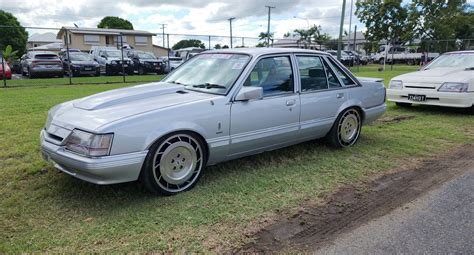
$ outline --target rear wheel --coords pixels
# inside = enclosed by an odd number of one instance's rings
[[[326,138],[328,142],[332,147],[339,148],[349,147],[356,143],[360,135],[361,127],[362,126],[361,119],[361,114],[356,108],[350,108],[345,110],[339,115],[330,131],[327,135]]]
[[[143,75],[145,73],[143,67],[141,66],[139,66],[138,70],[138,74],[141,75]]]
[[[140,180],[148,190],[156,194],[171,195],[188,190],[194,187],[201,175],[201,171],[205,165],[207,158],[202,139],[192,133],[185,132],[181,133],[175,133],[162,138],[152,146],[148,154],[140,176]]]
[[[400,107],[409,107],[413,104],[410,103],[396,102],[395,104]]]

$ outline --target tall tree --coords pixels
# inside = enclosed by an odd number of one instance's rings
[[[110,16],[106,16],[101,20],[97,26],[99,28],[121,29],[132,30],[134,29],[132,23],[129,21],[125,19],[119,18],[121,17]]]
[[[313,25],[313,26],[307,29],[295,29],[293,35],[293,37],[298,37],[298,43],[302,43],[304,44],[304,48],[308,48],[313,42],[318,42],[318,44],[321,44],[322,40],[327,40],[329,37],[329,35],[321,33],[321,26]]]
[[[12,26],[10,27],[0,27],[0,50],[6,49],[7,45],[11,45],[13,51],[17,51],[21,55],[26,52],[26,45],[28,37],[28,34],[23,26],[21,26],[16,17],[11,14],[11,13],[0,10],[0,24],[6,26]]]
[[[474,30],[472,20],[472,12],[469,5],[466,4],[466,0],[432,1],[420,0],[413,0],[408,7],[409,23],[413,28],[415,37],[422,40],[422,48],[429,50],[442,51],[456,49],[455,39],[465,39],[461,37],[473,38]]]
[[[402,4],[402,0],[397,0],[383,1],[377,0],[379,1],[357,1],[356,6],[356,14],[359,20],[364,24],[367,29],[365,33],[365,38],[368,40],[377,42],[381,40],[394,40],[398,42],[404,41],[411,38],[411,33],[412,27],[407,23],[408,13],[407,9]]]
[[[178,42],[174,45],[173,45],[172,49],[175,50],[183,48],[192,47],[196,47],[200,48],[205,49],[205,46],[203,42],[199,40],[193,39],[190,39],[186,40],[182,40]]]

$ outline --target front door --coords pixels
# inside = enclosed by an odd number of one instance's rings
[[[299,128],[299,122],[300,106],[299,95],[295,93],[294,82],[294,73],[292,67],[290,55],[283,56],[266,57],[259,60],[245,82],[243,86],[255,86],[262,87],[264,94],[263,99],[247,101],[237,101],[232,103],[231,110],[231,141],[230,156],[240,156],[252,154],[261,151],[280,147],[292,142],[296,138]]]

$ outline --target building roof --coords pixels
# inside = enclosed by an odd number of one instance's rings
[[[157,34],[141,30],[136,30],[114,29],[94,28],[70,27],[62,27],[60,31],[57,36],[57,38],[60,38],[60,34],[66,29],[71,33],[78,34],[88,34],[109,35],[121,35],[119,34],[128,35],[139,35],[150,36],[154,36]]]
[[[56,34],[51,32],[46,32],[48,33],[37,33],[33,34],[28,38],[28,42],[34,43],[35,42],[39,42],[50,43],[58,42],[62,41],[56,38]]]
[[[363,32],[359,32],[361,31],[357,32],[356,31],[355,37],[356,35],[356,41],[360,41],[365,40],[365,36],[364,36]],[[342,41],[343,39],[343,42],[348,40],[353,41],[354,39],[354,34],[355,33],[351,32],[348,38],[348,36],[343,36]]]

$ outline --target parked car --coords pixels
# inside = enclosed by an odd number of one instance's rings
[[[385,90],[382,79],[359,79],[329,54],[317,51],[297,49],[259,48],[241,48],[209,51],[198,55],[183,64],[162,81],[109,91],[60,104],[49,110],[45,127],[41,132],[41,150],[45,159],[52,162],[58,169],[79,179],[98,184],[109,184],[140,180],[151,192],[170,195],[191,189],[197,182],[205,166],[287,146],[316,138],[327,137],[328,143],[337,148],[351,147],[359,139],[362,125],[372,122],[385,112]]]
[[[181,65],[184,61],[182,58],[178,57],[170,57],[168,61],[168,57],[164,56],[166,57],[161,57],[158,59],[162,60],[165,65],[165,73],[168,73],[172,71]]]
[[[394,102],[400,106],[409,106],[413,103],[417,104],[464,108],[468,108],[474,106],[474,51],[458,51],[446,53],[437,58],[419,71],[405,74],[397,76],[391,79],[387,95],[388,100]]]
[[[367,65],[368,62],[368,58],[366,56],[362,56],[361,54],[356,51],[348,50],[343,51],[348,54],[352,58],[353,62],[353,64],[358,65]]]
[[[69,52],[69,60],[67,53],[62,54],[63,69],[65,74],[69,75],[69,68],[71,71],[71,76],[76,76],[89,75],[100,76],[100,66],[93,58],[90,54],[82,52]]]
[[[4,79],[5,76],[5,79],[11,79],[12,77],[12,72],[8,63],[5,59],[0,59],[0,79]],[[3,60],[3,66],[2,64],[1,60],[2,62]]]
[[[93,56],[94,60],[98,62],[102,71],[107,75],[112,75],[124,72],[128,74],[133,74],[133,64],[130,58],[126,57],[124,53],[123,60],[122,64],[122,51],[117,49],[113,47],[105,47],[93,46],[89,53]]]
[[[341,63],[342,63],[346,66],[353,66],[354,64],[354,59],[345,52],[342,49],[341,52]],[[326,52],[330,54],[336,58],[337,58],[337,51],[333,50],[326,50]]]
[[[164,73],[165,69],[165,65],[162,60],[159,59],[155,57],[153,53],[141,51],[134,50],[128,52],[128,57],[131,58],[132,62],[133,62],[134,70],[138,72],[140,75],[148,73],[155,73],[160,74]]]
[[[424,60],[421,59],[426,57],[425,61],[428,62],[439,56],[439,53],[431,52],[422,53],[420,52],[418,53],[413,49],[397,46],[388,46],[384,45],[380,46],[379,50],[375,56],[375,61],[381,64],[384,64],[384,58],[386,63],[402,63],[410,65],[417,65]]]
[[[55,52],[45,51],[30,51],[22,57],[22,63],[21,61],[22,71],[22,75],[30,78],[34,78],[39,76],[46,77],[62,77],[63,73],[62,62],[59,57]]]

